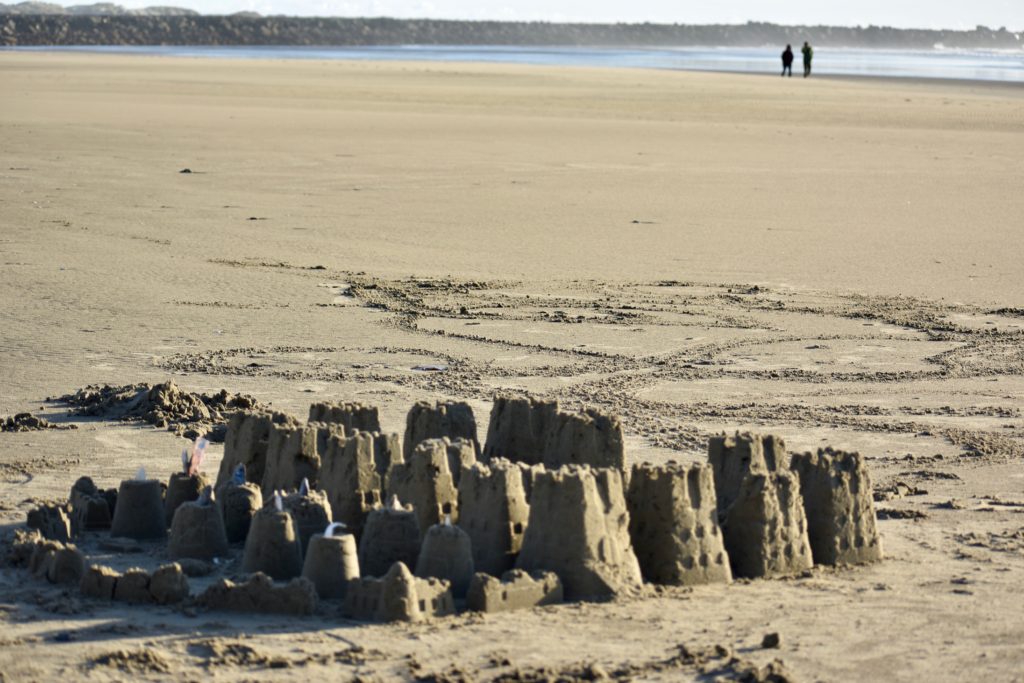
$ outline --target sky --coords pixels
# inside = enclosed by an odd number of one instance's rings
[[[869,25],[923,28],[971,29],[980,24],[993,28],[1005,27],[1015,31],[1024,30],[1024,0],[773,0],[605,0],[158,0],[120,0],[119,4],[132,8],[153,5],[171,5],[190,8],[206,14],[228,14],[246,9],[265,14],[281,14],[305,16],[328,16],[511,20],[532,21],[691,23],[744,23],[748,21],[764,21],[783,24]],[[94,0],[63,0],[63,4],[86,4]]]

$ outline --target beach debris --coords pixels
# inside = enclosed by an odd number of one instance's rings
[[[336,531],[347,528],[345,524],[341,522],[333,522],[328,524],[323,533],[323,537],[329,538],[333,537],[335,532]]]
[[[301,482],[298,493],[301,496],[305,496],[309,495],[310,491],[310,486],[308,478],[304,477]]]
[[[191,169],[186,167],[178,171],[179,174],[190,174],[194,172]]]
[[[147,479],[145,467],[141,465],[136,472],[134,479],[137,481],[144,481]]]
[[[450,366],[439,364],[422,364],[411,367],[411,369],[415,371],[430,372],[443,372],[448,370]]]
[[[183,449],[182,454],[183,471],[187,475],[192,476],[198,474],[202,463],[205,457],[205,450],[209,443],[208,439],[200,437],[196,439],[191,448],[192,449]]]
[[[232,483],[236,485],[241,485],[246,483],[246,469],[244,464],[239,464],[235,469],[232,475]]]
[[[275,490],[273,494],[273,501],[274,509],[278,512],[283,512],[284,510],[283,500],[280,491]]]

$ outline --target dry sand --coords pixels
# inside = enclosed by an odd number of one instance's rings
[[[302,416],[313,400],[356,399],[378,404],[386,430],[401,431],[405,412],[416,398],[469,398],[485,425],[491,391],[511,387],[621,413],[631,460],[698,459],[709,433],[747,427],[781,434],[795,450],[829,444],[866,453],[876,487],[903,494],[879,504],[886,561],[876,566],[692,590],[668,589],[607,604],[577,604],[488,617],[462,616],[416,626],[360,626],[329,613],[295,619],[97,605],[8,569],[0,570],[0,671],[2,680],[123,679],[141,676],[220,680],[402,678],[489,680],[517,669],[594,664],[610,672],[630,666],[642,680],[696,679],[705,674],[676,651],[723,646],[760,665],[779,656],[798,680],[1020,680],[1024,665],[1024,239],[1024,89],[981,85],[462,65],[200,60],[0,52],[0,416],[29,411],[64,422],[66,410],[43,400],[91,383],[175,382],[191,391],[240,391]],[[60,498],[82,473],[110,487],[142,466],[163,478],[177,467],[182,439],[152,427],[77,419],[79,430],[0,434],[0,522],[15,526],[38,501]],[[781,633],[780,649],[759,649],[767,632]],[[438,374],[410,370],[424,362],[450,366]],[[126,567],[140,558],[102,558]]]

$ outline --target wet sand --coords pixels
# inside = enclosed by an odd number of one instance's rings
[[[152,676],[303,679],[322,674],[400,679],[457,668],[473,680],[490,680],[511,670],[594,662],[606,670],[639,665],[644,681],[696,678],[698,666],[659,668],[681,643],[692,649],[721,645],[761,664],[779,656],[799,680],[1012,680],[1023,667],[1024,498],[1024,287],[1019,217],[1024,216],[1024,90],[979,84],[771,78],[735,75],[468,65],[208,60],[0,52],[0,312],[0,417],[24,411],[79,424],[79,430],[0,434],[0,523],[19,524],[34,503],[62,497],[81,473],[111,487],[141,466],[162,479],[177,467],[182,439],[153,427],[74,418],[45,399],[90,384],[174,381],[190,391],[236,390],[302,416],[314,400],[354,399],[378,404],[385,429],[402,432],[405,411],[418,398],[468,398],[485,425],[492,391],[513,388],[622,414],[632,461],[697,460],[710,433],[746,428],[781,434],[796,451],[828,444],[865,453],[877,489],[900,492],[879,503],[886,562],[795,579],[657,592],[608,604],[571,605],[485,618],[463,616],[417,626],[358,626],[329,612],[294,620],[102,605],[70,597],[16,569],[0,570],[1,671],[11,680],[128,678],[129,672],[94,661],[109,652],[148,650],[164,664],[135,663]],[[249,658],[215,654],[237,640],[254,650]],[[371,650],[364,663],[336,653],[354,643]],[[111,563],[159,563],[161,549]],[[782,633],[780,650],[758,649],[764,633]],[[411,370],[423,362],[449,366],[438,374]]]

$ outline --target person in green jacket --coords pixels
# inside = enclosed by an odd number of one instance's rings
[[[813,55],[813,49],[806,40],[801,50],[803,56],[804,76],[805,78],[809,76],[811,72],[811,66]]]

